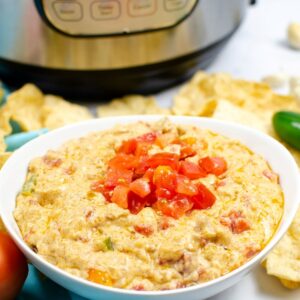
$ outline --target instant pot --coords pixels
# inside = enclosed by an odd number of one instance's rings
[[[204,68],[210,63],[239,25],[249,4],[249,0],[34,0],[0,0],[0,78],[11,87],[18,87],[27,82],[34,82],[46,92],[55,93],[71,98],[81,98],[86,99],[118,96],[130,93],[153,93],[176,84],[189,77],[198,68]]]

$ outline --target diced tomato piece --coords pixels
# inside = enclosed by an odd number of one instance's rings
[[[128,195],[128,208],[132,214],[136,214],[140,212],[146,205],[147,201],[147,197],[145,197],[143,198],[130,191]]]
[[[197,183],[198,192],[199,193],[191,198],[191,199],[194,204],[193,208],[196,209],[205,209],[211,207],[215,202],[216,198],[214,194],[204,185],[201,183]]]
[[[147,179],[149,182],[153,182],[154,170],[155,169],[149,168],[151,169],[147,169],[143,176],[143,178]]]
[[[107,171],[107,175],[105,183],[105,187],[114,187],[121,184],[126,185],[128,185],[132,180],[133,175],[133,171],[131,170],[122,169],[114,168],[109,168]]]
[[[186,159],[184,158],[195,156],[197,153],[192,147],[188,145],[185,145],[181,147],[180,154],[180,159]]]
[[[139,162],[138,158],[131,154],[128,154],[120,153],[118,154],[108,162],[109,167],[113,168],[124,169],[133,169],[137,167],[139,163]]]
[[[197,194],[198,192],[197,186],[190,181],[186,176],[182,175],[177,175],[176,182],[176,192],[180,194],[188,195],[189,196],[193,196]]]
[[[135,155],[139,157],[139,156],[143,156],[148,155],[148,152],[151,147],[151,144],[144,142],[139,142],[137,145],[135,152]]]
[[[119,153],[121,152],[127,154],[134,154],[136,150],[137,146],[137,140],[135,139],[131,139],[123,141],[121,145],[117,151]]]
[[[155,204],[155,207],[165,215],[177,219],[182,216],[193,207],[193,203],[189,200],[189,198],[183,195],[178,194],[171,200],[162,199],[158,200]]]
[[[154,171],[153,179],[153,183],[156,187],[157,188],[163,188],[173,191],[176,189],[176,183],[177,173],[169,166],[158,166]]]
[[[147,236],[151,236],[149,235],[153,234],[154,230],[152,226],[146,225],[135,225],[134,227],[135,231],[141,234]]]
[[[111,198],[111,202],[115,203],[119,206],[125,209],[128,208],[128,197],[129,189],[127,186],[119,185],[114,188],[113,193]]]
[[[149,168],[147,164],[147,161],[149,157],[147,155],[143,155],[138,157],[139,161],[138,165],[135,170],[136,177],[138,177],[142,176],[146,173]]]
[[[93,182],[90,187],[91,191],[95,192],[102,193],[102,194],[105,198],[105,199],[109,201],[111,197],[113,188],[108,188],[104,186],[104,180],[98,180],[100,181]]]
[[[147,163],[149,167],[154,168],[161,166],[170,166],[173,170],[177,170],[179,166],[179,157],[177,154],[165,152],[161,152],[163,153],[157,153],[153,155],[148,159]]]
[[[221,157],[205,157],[199,160],[199,162],[200,167],[201,167],[208,173],[214,174],[218,176],[219,175],[223,174],[227,169],[227,164],[225,159]]]
[[[134,193],[143,198],[149,194],[151,193],[151,189],[149,181],[145,178],[139,178],[130,183],[130,190]]]
[[[231,223],[231,229],[233,233],[238,234],[243,232],[249,229],[250,229],[250,225],[248,221],[244,218],[236,218],[238,219],[233,219]]]
[[[170,200],[174,198],[176,194],[175,191],[171,191],[165,188],[157,188],[155,192],[157,199],[165,199]]]
[[[181,161],[180,164],[179,173],[182,174],[190,179],[196,179],[207,176],[207,174],[198,164],[188,161],[184,160],[186,161]]]
[[[147,133],[136,138],[137,141],[139,142],[154,143],[156,139],[158,134],[155,132],[150,132],[148,133]]]

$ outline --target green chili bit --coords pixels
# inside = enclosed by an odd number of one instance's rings
[[[34,189],[36,182],[37,177],[36,175],[32,175],[25,183],[22,190],[22,195],[27,196],[31,195],[34,191]]]
[[[105,239],[104,241],[105,247],[106,245],[107,250],[114,250],[113,244],[111,238],[109,237]]]

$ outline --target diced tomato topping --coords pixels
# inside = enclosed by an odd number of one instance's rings
[[[155,205],[157,209],[163,213],[163,214],[174,218],[177,219],[183,215],[193,207],[193,203],[189,200],[189,198],[183,195],[178,194],[171,200],[161,199],[156,202]]]
[[[198,164],[188,161],[184,160],[186,161],[181,161],[180,164],[179,173],[182,174],[190,179],[196,179],[201,178],[206,176],[207,174]]]
[[[128,197],[129,189],[127,186],[119,185],[114,188],[111,199],[111,202],[115,203],[122,208],[126,209],[127,207],[128,209]]]
[[[151,236],[149,235],[153,234],[154,230],[152,226],[146,225],[135,225],[134,227],[135,231],[141,234],[147,236]]]
[[[150,133],[143,134],[143,135],[136,138],[137,141],[139,142],[154,143],[156,139],[158,134],[155,132],[148,132]]]
[[[94,269],[90,269],[88,272],[88,280],[94,282],[104,285],[108,286],[112,286],[114,282],[113,281],[113,280],[107,272],[103,272],[99,270]]]
[[[134,154],[136,150],[137,146],[137,140],[135,139],[131,139],[123,141],[117,152],[119,153],[121,152],[127,154]]]
[[[224,158],[220,157],[205,157],[199,160],[199,162],[200,167],[201,167],[208,173],[214,174],[217,176],[218,176],[224,173],[227,169],[227,164]]]
[[[151,193],[151,187],[149,181],[145,178],[140,178],[135,180],[131,183],[130,184],[130,190],[134,193],[143,198],[149,194]]]
[[[161,166],[168,166],[172,168],[173,170],[177,170],[179,165],[179,157],[177,154],[165,152],[161,152],[163,153],[157,153],[153,155],[148,159],[147,163],[149,167],[154,168]]]
[[[176,195],[175,191],[171,191],[165,188],[157,188],[155,192],[157,199],[164,199],[171,200]]]
[[[122,169],[114,168],[109,168],[107,171],[107,176],[105,182],[105,187],[114,187],[121,184],[125,185],[130,183],[132,180],[133,175],[133,171],[131,170]]]
[[[186,176],[182,175],[177,175],[176,182],[176,192],[180,194],[188,195],[189,196],[193,196],[197,194],[198,192],[197,186],[190,181]]]
[[[147,197],[145,197],[143,198],[130,191],[128,195],[128,208],[129,210],[132,214],[136,214],[140,212],[146,205],[147,201]]]
[[[184,159],[188,157],[191,157],[196,155],[196,151],[190,146],[186,145],[188,146],[182,146],[180,152],[180,159]]]
[[[178,218],[192,209],[205,209],[211,207],[214,203],[216,199],[213,193],[201,183],[196,183],[192,180],[207,176],[208,172],[215,174],[222,174],[226,169],[226,161],[222,158],[211,158],[207,157],[200,160],[198,165],[183,158],[197,154],[192,147],[196,142],[196,138],[189,138],[182,140],[173,133],[159,134],[155,132],[149,132],[137,138],[123,141],[116,154],[108,163],[108,167],[105,178],[92,183],[90,188],[91,192],[101,192],[107,200],[116,204],[125,209],[128,208],[131,213],[136,214],[140,212],[146,206],[152,206],[163,214],[174,218]],[[169,145],[176,144],[176,153],[166,152],[157,153],[152,155],[148,153],[154,143],[164,148]],[[242,222],[236,224],[239,231],[243,226]],[[178,147],[181,147],[181,155],[175,154],[179,151]]]
[[[164,166],[158,166],[154,171],[153,179],[153,183],[156,187],[157,188],[164,188],[170,190],[170,191],[175,190],[176,186],[176,180],[177,176],[176,173],[171,167],[162,165]]]
[[[204,185],[202,183],[198,183],[197,186],[198,190],[198,194],[192,197],[192,200],[194,204],[194,209],[206,209],[210,207],[215,203],[216,199],[215,195]]]
[[[126,169],[131,170],[135,168],[139,165],[139,161],[138,158],[131,154],[127,154],[122,153],[118,154],[108,162],[109,167],[114,168],[122,169]]]

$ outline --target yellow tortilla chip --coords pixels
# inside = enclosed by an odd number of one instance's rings
[[[283,284],[288,287],[292,288],[297,286],[296,282],[300,283],[300,210],[298,210],[297,214],[294,220],[287,233],[279,243],[274,249],[267,257],[265,262],[265,266],[268,274],[275,276],[283,280]]]
[[[269,124],[267,124],[271,122],[267,122],[261,118],[260,118],[255,114],[239,107],[226,100],[220,100],[217,103],[217,105],[212,117],[220,120],[229,121],[245,125],[262,131],[267,133],[269,130]]]
[[[44,104],[41,110],[41,118],[43,127],[50,129],[54,129],[69,124],[90,119],[94,117],[92,115],[86,107],[75,104],[70,103],[60,97],[52,95],[45,95],[44,100]]]
[[[44,102],[43,95],[41,91],[33,84],[26,84],[20,89],[14,92],[8,96],[7,101],[4,107],[10,114],[11,119],[17,122],[24,131],[36,130],[42,127],[40,112],[42,106]]]
[[[10,157],[11,153],[9,152],[3,152],[5,153],[0,153],[0,170],[4,164],[9,157]]]
[[[8,110],[6,106],[4,106],[0,108],[0,133],[6,135],[11,133],[12,129],[9,121],[10,121],[11,116],[11,112]]]
[[[97,110],[97,114],[99,117],[116,116],[122,115],[145,114],[168,114],[170,113],[169,109],[159,107],[154,97],[146,97],[138,95],[130,95],[119,99],[114,99],[108,104],[98,106]]]
[[[283,283],[281,284],[287,288],[292,289],[294,289],[300,287],[300,282],[296,282],[288,280],[282,279],[280,279],[280,282]]]

